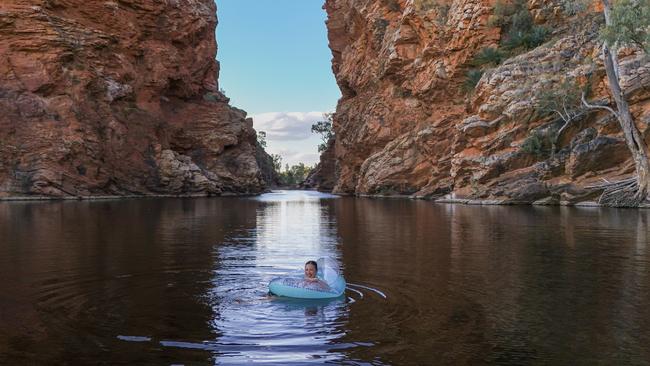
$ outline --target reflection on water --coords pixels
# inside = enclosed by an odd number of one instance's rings
[[[257,222],[255,227],[246,234],[238,232],[231,233],[216,250],[218,266],[210,293],[210,302],[220,309],[212,324],[220,333],[218,340],[221,350],[227,350],[227,356],[218,361],[222,364],[227,363],[240,364],[249,360],[267,360],[283,364],[313,360],[339,360],[343,357],[332,350],[331,343],[343,335],[346,307],[344,301],[305,301],[273,298],[268,295],[267,285],[271,279],[280,276],[301,274],[305,260],[328,256],[339,260],[340,254],[337,246],[336,225],[330,201],[333,197],[311,192],[293,192],[267,195],[254,199],[259,203],[256,214]]]
[[[420,201],[337,198],[313,192],[276,192],[255,198],[227,198],[62,202],[0,203],[0,344],[0,364],[239,364],[258,361],[281,365],[310,363],[383,364],[525,365],[529,364],[650,365],[650,296],[649,211],[539,207],[477,207],[434,204]],[[300,274],[304,261],[324,256],[340,260],[346,278],[352,285],[344,298],[326,301],[294,300],[269,296],[266,287],[272,277]]]

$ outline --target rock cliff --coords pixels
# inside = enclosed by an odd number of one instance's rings
[[[331,138],[328,142],[325,151],[323,151],[320,157],[320,162],[311,171],[306,179],[302,184],[302,187],[310,189],[316,189],[320,191],[328,192],[332,191],[336,183],[337,172],[336,167],[336,158],[334,152],[335,142],[335,138]]]
[[[216,7],[213,0],[125,0],[103,1],[59,0],[3,0],[0,6],[0,197],[29,195],[48,196],[139,195],[164,194],[214,194],[259,192],[265,184],[256,159],[256,134],[245,112],[228,105],[228,99],[218,89],[219,64],[215,59]]]
[[[529,31],[541,42],[514,47],[513,33],[508,33],[508,20],[500,19],[495,0],[327,0],[329,41],[333,56],[332,67],[343,94],[333,119],[337,142],[330,153],[335,156],[338,172],[334,191],[340,193],[381,195],[395,194],[501,203],[527,202],[572,204],[596,199],[599,191],[588,188],[597,182],[628,177],[634,172],[634,166],[617,122],[609,114],[580,108],[579,90],[587,90],[590,100],[602,103],[610,101],[597,36],[603,20],[595,1],[579,8],[579,1],[543,0],[517,1],[530,19]],[[650,143],[650,58],[633,49],[623,49],[619,54],[622,81],[639,128]],[[566,120],[553,111],[553,104],[565,103],[573,105]]]

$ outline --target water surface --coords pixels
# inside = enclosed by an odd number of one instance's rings
[[[82,202],[0,202],[0,364],[88,364],[195,365],[264,363],[282,365],[312,363],[398,365],[650,365],[650,296],[649,211],[554,207],[485,207],[435,204],[423,201],[341,198],[310,192],[289,191],[248,198],[165,199]],[[297,301],[268,296],[266,285],[273,277],[295,274],[306,260],[329,256],[341,262],[346,279],[357,286],[343,298],[329,301]]]

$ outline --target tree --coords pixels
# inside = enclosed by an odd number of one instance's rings
[[[588,93],[591,86],[589,82],[582,88],[578,83],[565,80],[557,86],[552,89],[542,90],[537,97],[537,110],[542,113],[551,113],[558,117],[563,123],[561,127],[554,132],[554,136],[551,139],[552,146],[551,153],[554,154],[559,140],[562,135],[573,122],[579,120],[591,111],[582,104],[580,95]]]
[[[584,105],[590,108],[598,108],[607,110],[615,116],[621,126],[627,145],[631,152],[635,164],[636,176],[630,179],[599,186],[604,189],[600,199],[600,203],[612,206],[638,206],[642,201],[647,201],[650,187],[650,163],[648,159],[648,148],[642,135],[636,125],[627,101],[620,85],[619,65],[616,55],[618,45],[628,45],[637,46],[647,52],[650,48],[650,0],[618,0],[613,4],[608,0],[602,0],[605,21],[605,27],[602,33],[603,42],[602,51],[609,88],[616,105],[616,110],[608,106],[591,104],[587,102],[583,94],[582,100]]]
[[[643,50],[647,53],[650,53],[650,0],[618,0],[610,11],[609,22],[602,32],[602,36],[605,41],[611,45],[619,43],[626,45],[633,45]]]
[[[267,145],[266,138],[266,132],[262,131],[259,131],[257,134],[257,140],[259,145],[264,149],[266,149]]]
[[[287,163],[285,166],[285,170],[280,173],[280,181],[282,185],[288,186],[292,186],[297,185],[303,182],[307,177],[311,171],[312,167],[307,166],[303,163],[299,163],[290,167]]]
[[[282,166],[282,157],[278,154],[271,154],[272,161],[272,165],[275,172],[279,174]]]
[[[334,138],[333,125],[333,113],[324,113],[323,116],[324,120],[317,122],[311,126],[311,132],[320,134],[322,142],[318,147],[318,152],[320,153],[326,150],[330,139]]]

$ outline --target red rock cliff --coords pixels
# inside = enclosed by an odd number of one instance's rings
[[[550,31],[542,45],[511,57],[487,70],[471,93],[462,90],[476,55],[486,47],[498,47],[502,37],[502,28],[488,25],[488,19],[493,16],[495,1],[487,0],[327,0],[329,40],[333,56],[333,70],[343,94],[334,117],[336,140],[334,149],[338,173],[335,192],[363,194],[406,194],[420,197],[491,200],[497,202],[573,203],[594,200],[599,192],[586,188],[602,179],[624,178],[633,173],[634,168],[617,121],[604,113],[584,112],[562,130],[564,122],[552,113],[540,113],[538,107],[544,91],[560,89],[566,83],[584,84],[590,80],[593,100],[607,101],[609,97],[599,50],[598,31],[603,18],[592,4],[573,16],[566,11],[565,0],[529,0],[525,4],[536,24]],[[650,142],[650,61],[642,53],[628,50],[619,55],[622,68],[621,76],[639,128]]]
[[[173,194],[210,194],[259,192],[264,184],[255,156],[255,133],[245,112],[229,106],[227,98],[219,92],[215,42],[216,8],[213,0],[125,0],[103,1],[59,0],[2,0],[0,6],[0,196],[31,195],[60,196],[76,195]]]

